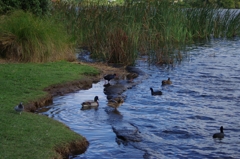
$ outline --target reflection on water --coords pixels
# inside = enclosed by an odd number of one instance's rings
[[[107,106],[106,96],[103,92],[104,81],[94,84],[92,89],[77,92],[55,98],[54,103],[47,112],[43,113],[66,124],[74,131],[86,137],[90,143],[88,150],[83,154],[71,157],[75,158],[162,158],[240,158],[240,121],[239,123],[240,110],[240,39],[230,41],[216,40],[200,46],[196,46],[193,50],[189,51],[189,58],[174,68],[170,68],[150,66],[146,63],[139,61],[137,67],[148,73],[149,77],[133,88],[128,90],[124,93],[127,97],[124,103],[116,110]],[[127,124],[138,129],[138,134],[141,140],[140,142],[129,141],[128,143],[120,142],[113,130],[118,128],[124,130]],[[100,105],[98,109],[80,110],[82,102],[87,99],[92,99],[98,94]],[[225,138],[222,140],[213,140],[212,135],[219,131],[220,126],[224,126]],[[163,96],[151,96],[149,87],[163,91]],[[167,86],[161,86],[161,81],[168,77],[170,77],[174,84]]]

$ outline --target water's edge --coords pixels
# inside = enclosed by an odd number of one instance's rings
[[[89,147],[84,154],[73,156],[70,158],[148,158],[222,158],[240,158],[240,150],[239,146],[240,140],[239,118],[240,112],[240,65],[239,61],[240,57],[240,40],[225,40],[217,39],[208,43],[197,45],[192,49],[189,49],[189,58],[184,60],[175,67],[163,67],[153,66],[143,61],[139,61],[136,67],[146,73],[146,78],[121,94],[126,97],[123,104],[116,110],[107,105],[107,96],[104,90],[105,89],[103,80],[93,85],[91,89],[85,90],[54,98],[53,105],[49,106],[49,111],[42,113],[67,125],[74,131],[86,137],[90,143]],[[99,109],[81,110],[81,102],[87,99],[92,99],[95,95],[99,95]],[[220,126],[224,127],[225,138],[221,140],[213,140],[212,135],[219,131]],[[163,96],[151,96],[149,87],[163,92]],[[161,81],[166,79],[170,76],[173,84],[168,86],[161,86]],[[137,82],[138,78],[133,80]]]

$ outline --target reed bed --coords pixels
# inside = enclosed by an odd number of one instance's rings
[[[177,60],[181,60],[182,56],[181,54],[184,50],[186,44],[191,44],[197,39],[204,39],[224,37],[229,38],[235,36],[239,36],[240,32],[240,12],[209,7],[203,8],[182,8],[172,5],[167,1],[146,1],[125,3],[121,5],[104,3],[99,1],[89,2],[91,1],[82,1],[79,3],[60,1],[54,3],[50,19],[52,19],[58,24],[63,24],[67,32],[71,37],[71,41],[76,43],[77,46],[86,48],[91,52],[91,56],[98,60],[110,63],[116,63],[126,65],[133,65],[139,55],[148,55],[148,61],[153,63],[162,64],[170,64]]]
[[[170,8],[168,3],[160,2],[155,2],[151,3],[129,3],[120,6],[116,5],[96,5],[96,3],[80,4],[82,3],[75,4],[71,3],[55,3],[53,15],[59,20],[65,22],[68,33],[73,34],[74,38],[80,46],[88,47],[92,57],[110,63],[117,63],[125,65],[129,65],[134,64],[138,55],[149,55],[149,61],[160,63],[169,63],[173,57],[173,53],[176,48],[180,48],[180,44],[185,43],[187,39],[191,39],[187,34],[186,23],[183,23],[179,20],[184,20],[183,13],[180,8]],[[177,11],[181,14],[176,14]],[[170,55],[169,52],[173,52]]]
[[[194,8],[190,9],[185,9],[185,11],[188,23],[188,31],[192,34],[193,38],[193,40],[199,38],[207,38],[211,37],[218,38],[226,38],[224,37],[230,38],[235,36],[239,36],[240,26],[240,14],[239,10],[228,9],[210,8]]]

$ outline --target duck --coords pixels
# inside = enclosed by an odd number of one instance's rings
[[[126,78],[131,81],[139,76],[138,75],[137,73],[130,73],[126,75]]]
[[[220,133],[217,133],[213,134],[213,138],[219,138],[220,139],[224,138],[223,126],[221,126],[220,129]]]
[[[24,111],[24,106],[21,101],[20,104],[16,106],[15,105],[15,109],[14,107],[15,111],[20,112],[20,116],[21,114],[21,112]]]
[[[113,74],[109,74],[104,76],[104,79],[108,81],[109,84],[109,81],[113,79],[114,77],[115,79],[116,74],[115,73]]]
[[[109,106],[116,109],[121,105],[122,105],[122,104],[124,101],[125,100],[121,97],[117,97],[110,99],[108,102],[108,106]]]
[[[172,84],[172,82],[169,77],[168,80],[162,80],[162,85],[168,85]]]
[[[157,95],[162,95],[162,92],[160,91],[153,91],[153,88],[150,88],[151,92],[151,94],[152,96]]]
[[[132,83],[134,79],[138,77],[138,74],[136,73],[130,73],[126,75],[127,83]]]
[[[82,105],[82,109],[81,107],[82,111],[84,109],[97,108],[99,105],[98,101],[99,99],[97,95],[96,97],[95,95],[94,100],[88,100],[84,102],[80,105]]]

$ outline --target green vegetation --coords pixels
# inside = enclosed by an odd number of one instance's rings
[[[0,158],[25,158],[23,159],[32,158],[56,158],[58,154],[54,150],[62,146],[63,147],[73,141],[81,141],[82,137],[79,135],[71,131],[62,124],[45,116],[33,114],[34,113],[23,112],[21,115],[14,110],[14,106],[18,104],[22,101],[25,104],[31,101],[35,101],[40,98],[45,96],[46,94],[43,89],[51,85],[83,78],[83,75],[94,75],[98,74],[98,71],[92,67],[61,61],[62,62],[46,63],[42,64],[26,63],[28,64],[12,63],[0,64],[0,102],[1,100],[0,107],[0,139],[1,143],[0,148]]]
[[[219,9],[212,6],[207,6],[200,8],[185,8],[174,5],[170,0],[163,0],[161,1],[126,1],[120,5],[116,2],[107,4],[107,1],[80,1],[79,3],[72,1],[58,1],[53,3],[51,12],[46,16],[37,17],[28,12],[16,11],[1,17],[0,28],[0,57],[27,62],[39,62],[54,61],[63,59],[70,60],[74,59],[74,50],[77,46],[88,48],[93,58],[109,63],[117,63],[125,65],[131,65],[135,63],[136,59],[139,55],[148,55],[148,61],[153,63],[164,64],[172,63],[176,60],[181,60],[183,51],[185,45],[191,43],[196,39],[200,38],[221,37],[231,37],[240,35],[240,28],[239,24],[240,18],[240,13],[236,11]],[[186,0],[181,2],[187,3]]]
[[[240,20],[240,13],[236,11],[226,10],[212,7],[198,8],[191,8],[185,9],[176,5],[173,5],[167,0],[161,1],[141,1],[138,3],[126,3],[122,5],[111,4],[107,5],[101,5],[94,3],[87,3],[85,2],[76,4],[72,3],[55,3],[53,7],[56,9],[52,11],[52,16],[58,21],[64,22],[66,26],[68,33],[72,35],[77,42],[78,45],[86,47],[90,50],[92,57],[111,63],[120,63],[126,65],[130,65],[134,63],[139,54],[142,55],[148,55],[150,62],[161,64],[172,63],[176,60],[181,60],[182,56],[180,52],[183,50],[185,45],[191,43],[196,39],[202,38],[219,37],[231,37],[240,35],[240,28],[239,24]]]
[[[80,140],[83,138],[71,131],[61,124],[44,116],[34,114],[25,112],[19,115],[12,108],[21,101],[25,103],[36,100],[46,95],[43,89],[51,85],[74,80],[82,78],[84,74],[93,75],[99,73],[94,69],[89,67],[62,61],[60,60],[75,60],[74,52],[76,47],[83,47],[88,48],[93,58],[110,63],[120,63],[126,65],[134,64],[138,55],[148,55],[150,62],[160,64],[169,64],[174,62],[174,60],[181,60],[185,45],[193,42],[197,39],[222,38],[229,38],[240,35],[240,13],[236,11],[219,9],[213,2],[217,2],[220,7],[234,8],[232,0],[218,1],[210,0],[206,1],[188,0],[173,4],[173,0],[151,1],[123,1],[123,0],[110,3],[106,0],[98,1],[91,1],[83,0],[75,1],[65,0],[54,2],[52,7],[48,0],[31,0],[27,1],[15,0],[0,0],[0,58],[9,59],[13,61],[24,62],[43,62],[42,64],[26,63],[9,63],[0,65],[0,97],[1,101],[0,110],[1,119],[0,132],[0,156],[3,158],[52,158],[57,157],[56,148],[63,147],[71,141]],[[239,4],[239,0],[234,0],[235,9]],[[193,6],[197,8],[183,8]],[[51,63],[48,61],[56,61]]]
[[[221,38],[225,37],[229,38],[233,37],[238,36],[240,35],[240,12],[237,11],[239,10],[227,10],[208,8],[201,8],[195,9],[191,8],[193,9],[187,9],[186,12],[186,16],[187,14],[189,33],[190,31],[194,38],[208,38],[212,36],[212,37]]]
[[[203,7],[208,5],[217,6],[222,8],[226,8],[230,9],[231,8],[240,8],[240,0],[182,0],[180,3],[180,0],[177,4],[179,5],[191,7]]]
[[[210,5],[215,6],[217,6],[223,8],[229,8],[227,9],[234,8],[240,8],[240,0],[157,0],[160,2],[165,1],[169,3],[170,4],[187,7],[202,7]],[[85,3],[93,3],[102,5],[105,4],[120,5],[128,3],[136,3],[143,2],[141,3],[148,2],[152,2],[155,0],[64,0],[69,2],[73,2],[80,3],[78,2]],[[61,0],[57,0],[59,1]]]
[[[51,8],[51,1],[49,0],[0,0],[0,14],[5,14],[10,11],[17,10],[21,9],[22,10],[30,12],[36,15],[40,16],[48,14]]]
[[[39,18],[28,12],[24,12],[19,10],[11,13],[11,14],[2,17],[0,23],[0,55],[2,58],[15,59],[16,61],[33,62],[40,62],[53,61],[65,59],[69,60],[74,58],[73,52],[74,48],[73,42],[71,42],[71,37],[67,34],[62,25],[54,23],[53,19],[47,18]]]

